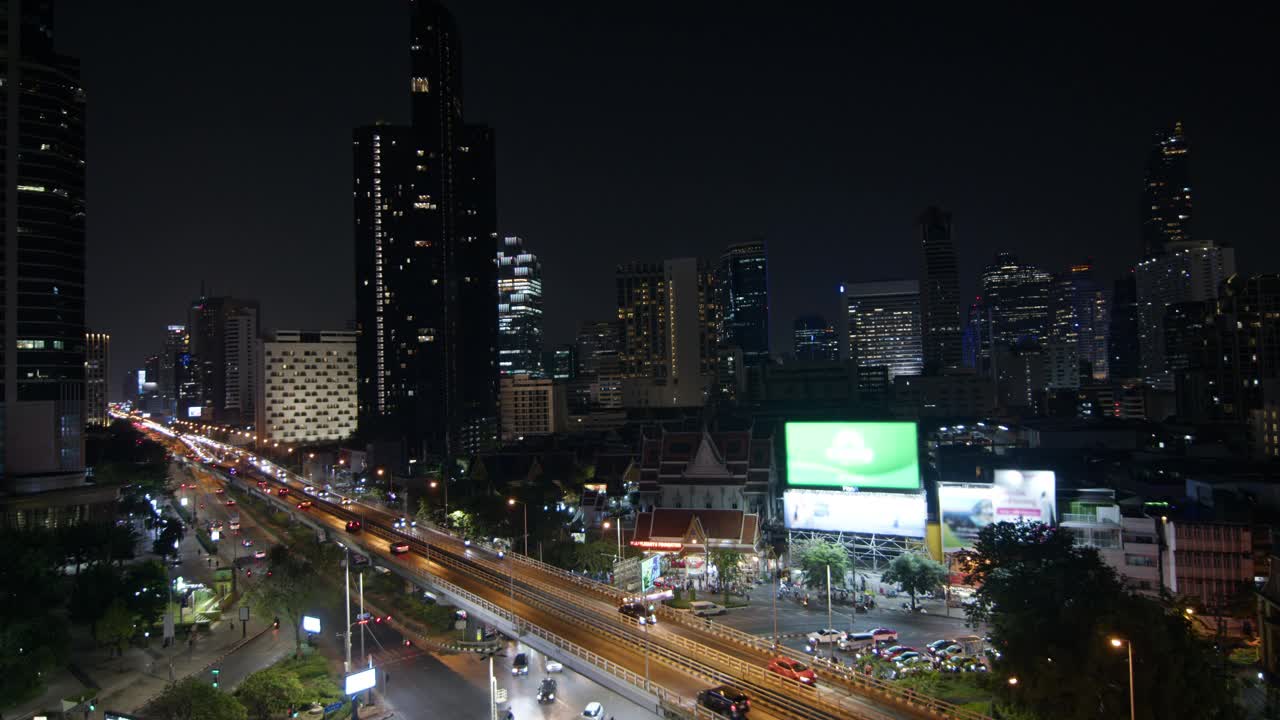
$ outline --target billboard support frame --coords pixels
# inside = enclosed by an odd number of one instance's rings
[[[927,553],[925,539],[890,535],[834,532],[813,530],[788,530],[788,544],[810,540],[819,540],[832,541],[844,548],[855,560],[854,572],[861,568],[880,572],[891,560],[907,552]]]

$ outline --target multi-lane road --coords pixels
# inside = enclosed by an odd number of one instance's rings
[[[978,714],[962,711],[928,699],[911,697],[890,685],[821,668],[818,689],[804,687],[764,670],[776,653],[800,655],[789,648],[773,650],[765,640],[661,607],[659,625],[644,629],[616,611],[620,592],[515,554],[501,558],[489,550],[464,544],[459,538],[433,528],[392,529],[396,516],[378,507],[339,505],[335,499],[314,498],[311,521],[325,526],[333,537],[343,537],[348,519],[361,518],[364,531],[344,540],[362,546],[387,566],[399,565],[401,571],[428,584],[440,579],[501,613],[508,613],[523,626],[544,633],[613,673],[642,688],[646,680],[657,694],[689,703],[703,689],[726,681],[743,689],[752,697],[752,718],[773,718],[867,718],[872,719],[932,717],[982,718]],[[266,480],[302,496],[303,480],[275,469],[262,474],[239,458],[240,451],[199,438],[219,459],[238,468],[237,480],[253,491],[255,481]],[[408,541],[413,552],[397,555],[389,554],[390,541]]]

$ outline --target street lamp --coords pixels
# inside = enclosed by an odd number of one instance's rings
[[[1136,704],[1134,692],[1133,646],[1131,641],[1123,638],[1113,637],[1108,640],[1113,648],[1119,648],[1123,646],[1127,648],[1128,658],[1129,693],[1130,705],[1130,716],[1131,720],[1136,720]]]
[[[617,535],[617,557],[620,562],[623,558],[622,554],[621,531],[621,522],[619,519],[617,522],[611,523],[616,527]],[[601,529],[606,530],[610,529],[611,521],[604,521]]]
[[[517,503],[522,506],[524,529],[524,533],[523,537],[524,541],[524,555],[528,558],[528,538],[527,511],[527,503],[513,498],[508,498],[508,506],[514,507]]]

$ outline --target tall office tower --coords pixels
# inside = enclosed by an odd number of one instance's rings
[[[717,303],[721,313],[720,344],[741,348],[743,366],[756,366],[768,364],[770,356],[768,280],[766,248],[763,239],[730,246],[720,258],[716,277]]]
[[[169,416],[185,417],[185,410],[179,412],[177,398],[178,398],[177,367],[183,353],[189,353],[189,338],[184,325],[170,325],[166,327],[163,348],[160,357],[160,374],[158,381],[159,395],[165,406],[164,413]]]
[[[110,335],[106,333],[87,332],[85,336],[86,358],[85,363],[86,407],[84,415],[87,425],[104,427],[110,424],[110,417],[107,412],[109,399],[108,380],[110,373]]]
[[[1191,227],[1192,209],[1188,146],[1181,122],[1176,122],[1172,129],[1156,133],[1147,163],[1142,214],[1142,258],[1147,259],[1166,251],[1170,244],[1192,240]]]
[[[616,354],[620,348],[620,324],[616,319],[608,320],[582,321],[576,337],[578,368],[579,375],[593,375],[599,372],[602,353],[611,353],[616,360]]]
[[[1165,348],[1165,370],[1173,374],[1189,369],[1201,360],[1206,322],[1206,318],[1214,315],[1215,301],[1191,301],[1171,304],[1166,307],[1163,322],[1163,332]]]
[[[962,336],[962,366],[976,370],[983,375],[991,370],[990,315],[989,310],[982,297],[977,297],[967,310],[965,324]]]
[[[345,440],[355,431],[357,396],[356,334],[352,331],[277,331],[273,336],[262,341],[257,372],[263,379],[257,390],[255,427],[265,440],[293,445]]]
[[[496,177],[493,130],[484,126],[463,124],[460,47],[453,15],[435,0],[412,2],[409,43],[411,124],[407,126],[372,125],[353,131],[356,298],[360,383],[359,415],[361,424],[375,436],[402,439],[411,459],[469,451],[497,440],[498,345],[496,243]]]
[[[796,359],[802,361],[817,361],[838,362],[840,358],[838,334],[822,315],[807,315],[796,318],[794,325],[793,353]]]
[[[703,405],[716,374],[718,314],[715,305],[714,280],[709,264],[693,258],[679,258],[657,263],[632,263],[618,266],[616,273],[618,319],[621,325],[621,372],[628,383],[624,383],[624,402],[629,405],[686,407]]]
[[[989,309],[991,326],[990,337],[993,345],[1012,346],[1019,343],[1040,342],[1047,338],[1049,327],[1049,298],[1052,279],[1050,274],[1034,266],[1022,263],[1013,254],[1001,252],[997,254],[994,262],[985,269],[982,275],[982,293]]]
[[[3,47],[0,94],[7,129],[0,135],[4,151],[3,234],[3,349],[0,354],[3,375],[0,398],[3,407],[3,437],[0,443],[0,495],[51,492],[35,500],[0,499],[0,526],[56,525],[80,520],[94,513],[81,501],[84,475],[83,428],[85,424],[85,137],[84,130],[85,94],[80,82],[78,60],[54,51],[52,2],[9,0],[4,4]]]
[[[576,346],[572,344],[563,344],[543,352],[542,361],[542,366],[545,376],[557,381],[571,381],[577,378],[579,365]]]
[[[1140,262],[1135,269],[1138,308],[1141,374],[1151,384],[1166,388],[1171,387],[1172,377],[1168,372],[1164,338],[1164,319],[1167,306],[1176,303],[1216,299],[1222,282],[1235,273],[1234,249],[1217,245],[1210,241],[1180,242],[1165,245],[1163,253]]]
[[[1189,359],[1190,370],[1179,376],[1179,396],[1193,396],[1194,409],[1184,414],[1197,421],[1209,420],[1239,422],[1249,420],[1252,413],[1263,409],[1265,395],[1280,377],[1280,275],[1272,274],[1246,277],[1232,274],[1224,283],[1218,298],[1199,304],[1203,309],[1200,341],[1192,346],[1197,353]],[[1185,397],[1180,397],[1180,412]],[[1169,306],[1170,314],[1178,306]]]
[[[527,250],[522,239],[514,236],[504,238],[502,248],[497,252],[498,275],[497,285],[498,303],[498,327],[499,341],[498,368],[501,375],[513,375],[517,374],[542,375],[543,327],[542,278],[541,265],[536,255]]]
[[[1088,262],[1070,266],[1067,271],[1053,277],[1050,295],[1050,323],[1048,337],[1072,347],[1081,367],[1081,374],[1088,380],[1105,380],[1107,376],[1107,337],[1109,326],[1108,306],[1106,296],[1095,280],[1092,264]]]
[[[197,403],[189,403],[184,407],[189,417],[199,416],[209,421],[247,427],[254,422],[255,414],[253,404],[257,386],[256,353],[260,313],[257,301],[225,297],[202,297],[192,303],[188,316],[189,352],[197,366],[196,373],[200,380],[202,410],[197,414],[191,409]]]
[[[849,343],[849,358],[855,360],[860,367],[887,366],[890,380],[899,375],[920,375],[923,369],[919,283],[913,280],[900,280],[849,284],[842,287],[845,297]]]
[[[923,357],[926,372],[933,374],[944,368],[960,366],[962,358],[962,333],[957,255],[952,238],[951,214],[930,206],[918,218],[922,251],[922,281],[920,297]]]
[[[1133,269],[1128,269],[1115,283],[1111,306],[1108,345],[1109,356],[1108,367],[1109,378],[1116,380],[1132,380],[1141,377],[1139,317],[1137,295],[1136,274]]]

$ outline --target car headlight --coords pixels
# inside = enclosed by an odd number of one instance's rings
[[[555,699],[555,697],[554,693],[548,695],[548,699],[553,700]]]

